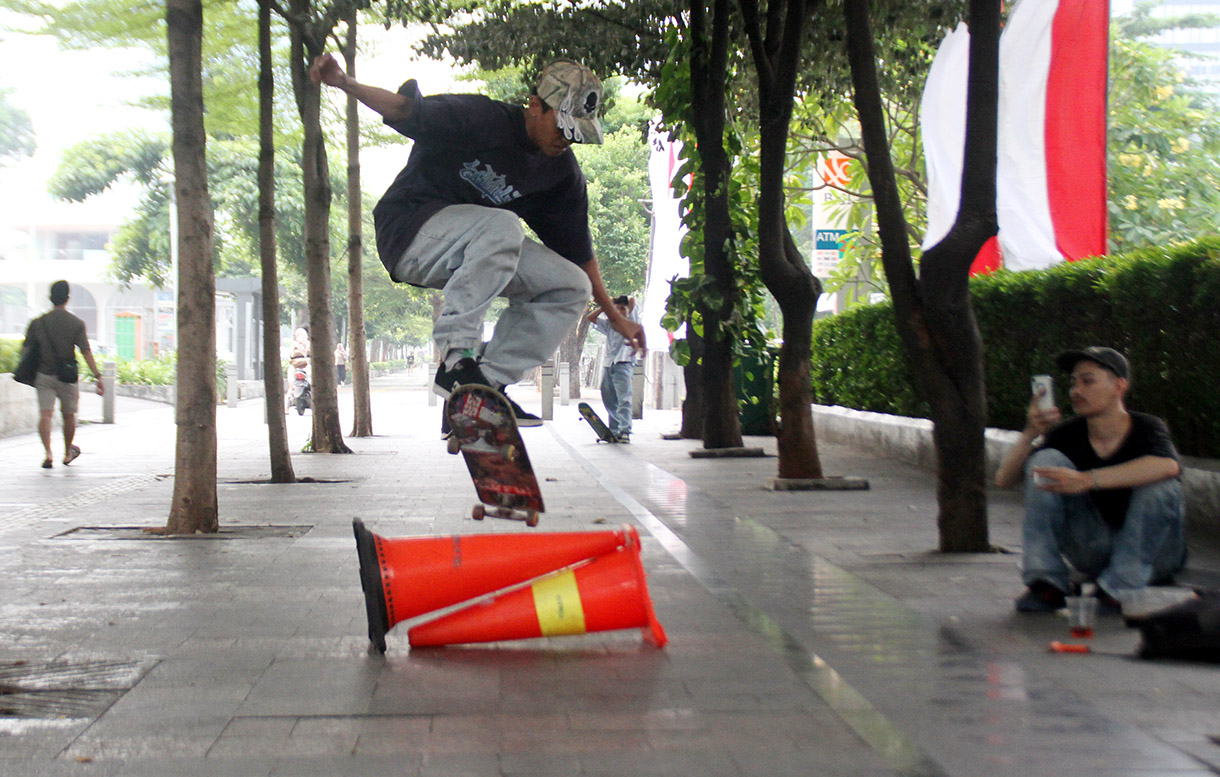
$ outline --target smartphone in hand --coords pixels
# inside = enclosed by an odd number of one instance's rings
[[[1031,379],[1031,394],[1038,399],[1037,407],[1041,410],[1047,410],[1052,409],[1055,405],[1053,390],[1053,378],[1049,375],[1034,375]]]

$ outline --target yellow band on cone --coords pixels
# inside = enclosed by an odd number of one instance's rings
[[[542,636],[553,636],[577,634],[583,634],[586,630],[584,613],[574,572],[569,570],[549,577],[534,584],[532,590],[540,629]]]

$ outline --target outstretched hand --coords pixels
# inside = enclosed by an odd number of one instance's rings
[[[644,329],[642,325],[625,317],[618,316],[611,320],[612,327],[629,342],[636,352],[646,353],[647,349]]]
[[[311,80],[315,85],[324,83],[330,86],[340,86],[347,76],[333,55],[328,53],[315,57],[311,65],[309,72]]]

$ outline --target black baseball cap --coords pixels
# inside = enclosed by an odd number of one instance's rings
[[[1091,346],[1081,349],[1068,351],[1058,355],[1055,360],[1057,365],[1065,371],[1070,373],[1079,361],[1086,360],[1094,362],[1123,379],[1129,379],[1129,363],[1125,356],[1114,348],[1095,346]]]

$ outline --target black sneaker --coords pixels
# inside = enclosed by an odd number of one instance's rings
[[[1057,588],[1049,583],[1042,581],[1036,581],[1028,587],[1027,591],[1015,600],[1014,605],[1016,611],[1023,613],[1053,612],[1066,607],[1065,594]]]
[[[505,397],[513,411],[516,421],[518,427],[536,427],[541,426],[543,422],[541,418],[525,411],[513,400],[505,394],[504,387],[497,388]]]
[[[477,361],[471,357],[464,357],[457,362],[451,370],[447,370],[442,362],[438,368],[432,388],[434,393],[447,399],[456,385],[473,384],[492,386],[492,384],[482,372]]]

